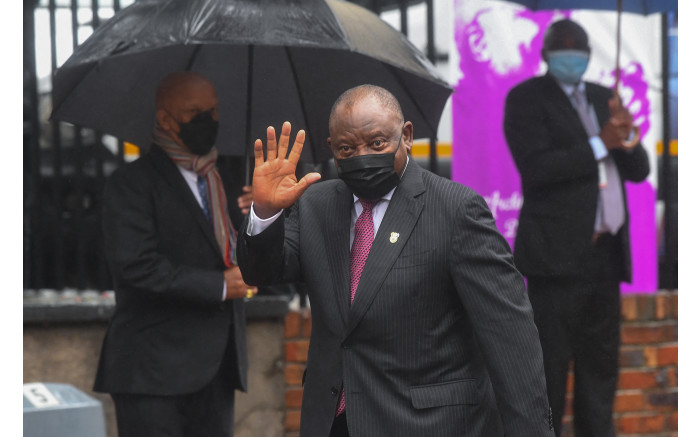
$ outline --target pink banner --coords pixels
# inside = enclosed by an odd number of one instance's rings
[[[498,228],[512,246],[517,232],[519,211],[522,205],[520,178],[507,146],[502,129],[504,104],[507,93],[515,85],[533,76],[543,73],[540,54],[544,33],[551,22],[572,14],[566,11],[553,12],[549,11],[534,12],[523,8],[507,10],[480,2],[479,6],[469,0],[455,0],[457,10],[463,11],[467,7],[475,8],[467,14],[457,14],[455,25],[455,40],[460,59],[461,80],[456,84],[452,100],[453,128],[452,174],[454,180],[472,188],[485,198],[496,220]],[[633,268],[633,282],[621,285],[624,292],[654,292],[657,288],[657,257],[655,211],[655,190],[648,181],[641,184],[627,184],[628,203],[630,212]],[[621,78],[621,93],[640,127],[643,140],[649,129],[650,104],[647,95],[648,86],[641,63],[631,63],[623,67]],[[613,74],[612,65],[608,74]]]

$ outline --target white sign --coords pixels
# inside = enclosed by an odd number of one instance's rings
[[[25,398],[36,408],[44,408],[61,405],[59,401],[49,390],[43,383],[29,383],[23,385],[23,393]]]

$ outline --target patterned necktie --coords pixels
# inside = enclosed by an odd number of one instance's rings
[[[202,204],[202,208],[205,215],[210,223],[212,220],[208,199],[206,179],[198,175],[197,181],[197,185],[199,193],[201,198]]]
[[[366,260],[370,251],[374,237],[374,226],[372,214],[372,208],[376,205],[377,201],[367,202],[360,199],[363,209],[355,224],[355,234],[350,254],[351,284],[351,289],[350,304],[353,302]],[[345,397],[343,388],[336,413],[336,416],[340,415],[345,409]]]
[[[619,175],[612,156],[608,155],[599,162],[599,192],[600,226],[597,226],[597,230],[616,234],[624,221],[624,212],[623,199]],[[598,130],[591,116],[587,101],[583,91],[578,88],[572,93],[576,104],[576,109],[584,127],[589,137],[598,136]]]

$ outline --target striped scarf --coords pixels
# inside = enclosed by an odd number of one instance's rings
[[[222,181],[216,166],[217,151],[214,147],[205,155],[197,155],[190,153],[187,149],[173,141],[163,130],[156,126],[153,133],[153,142],[166,153],[175,164],[187,170],[193,171],[199,176],[206,180],[207,190],[207,198],[211,211],[212,223],[217,241],[222,253],[226,266],[231,267],[236,264],[235,259],[236,232],[232,225],[228,212],[227,200]]]

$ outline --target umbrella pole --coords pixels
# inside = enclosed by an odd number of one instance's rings
[[[252,78],[253,74],[253,46],[251,43],[248,47],[248,62],[247,83],[246,106],[246,125],[245,144],[244,148],[245,152],[244,156],[245,162],[245,166],[244,185],[251,185],[252,176],[251,171],[250,154],[252,126],[252,86],[253,82]]]
[[[307,136],[306,137],[309,141],[311,143],[311,135],[309,131],[310,123],[306,107],[301,89],[301,82],[300,84],[298,73],[292,58],[291,52],[289,47],[285,45],[285,53],[292,72],[293,77],[296,88],[304,122]],[[313,163],[318,165],[319,161],[314,145],[310,144],[310,150],[312,155]]]
[[[614,89],[616,94],[618,94],[618,90],[620,77],[620,62],[621,40],[621,28],[622,6],[622,0],[617,0],[617,27],[616,34],[617,38],[616,45],[616,55],[615,78],[615,85]]]
[[[620,63],[621,41],[621,29],[622,7],[622,0],[617,0],[617,26],[616,57],[615,74],[614,95],[619,105],[623,105],[622,101],[619,95],[619,83],[621,74]],[[632,147],[640,140],[640,130],[638,126],[633,126],[632,129],[634,135],[633,139],[621,141],[624,148]]]

